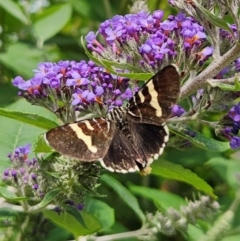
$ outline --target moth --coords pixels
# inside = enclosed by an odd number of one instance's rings
[[[177,102],[180,92],[180,77],[176,67],[173,65],[168,65],[159,71],[138,90],[129,101],[126,107],[116,107],[109,111],[105,118],[94,118],[67,124],[50,130],[45,134],[45,138],[48,144],[59,153],[70,158],[85,162],[91,162],[99,160],[103,167],[113,172],[120,172],[124,173],[131,172],[140,171],[146,168],[161,155],[169,139],[169,131],[166,122],[170,116],[172,106]]]

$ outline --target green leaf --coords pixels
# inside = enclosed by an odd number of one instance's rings
[[[171,132],[183,138],[188,140],[194,145],[205,150],[217,152],[223,152],[229,149],[230,149],[230,147],[229,142],[222,142],[209,137],[207,137],[196,131],[188,127],[180,130],[172,126],[169,126]],[[196,135],[193,137],[185,133],[192,132]]]
[[[204,235],[205,232],[203,228],[199,228],[199,226],[197,225],[195,225],[188,223],[187,237],[186,240],[191,241],[201,240],[200,237],[201,239],[202,235]]]
[[[146,80],[150,79],[153,75],[152,73],[143,73],[145,72],[138,73],[141,70],[129,64],[122,64],[115,62],[109,61],[101,58],[101,59],[94,56],[89,52],[85,45],[83,37],[81,39],[81,43],[84,49],[86,54],[92,61],[98,65],[105,67],[108,71],[112,74],[129,78],[133,79],[142,80],[146,81]],[[125,73],[118,72],[113,69],[112,66],[118,67],[124,69],[128,69],[128,68],[136,71],[137,73]]]
[[[22,23],[26,25],[28,22],[27,17],[26,17],[18,4],[11,0],[0,0],[0,7],[2,7],[4,9],[10,14],[14,17],[21,21]]]
[[[102,226],[102,227],[101,231],[106,229],[113,225],[115,221],[114,214],[114,209],[113,209],[103,202],[95,199],[88,199],[86,202],[85,210],[92,214],[93,215],[101,222]]]
[[[45,10],[38,20],[34,22],[33,26],[37,35],[43,42],[57,34],[67,23],[70,19],[71,18],[72,10],[71,4],[67,3],[65,4],[60,4],[56,6],[52,6]]]
[[[16,72],[20,75],[30,77],[32,77],[33,73],[32,74],[32,69],[36,69],[36,66],[43,60],[44,52],[41,50],[31,47],[26,44],[20,43],[11,43],[13,44],[9,44],[9,46],[6,52],[0,54],[0,62],[2,63]]]
[[[66,205],[64,206],[66,211],[71,215],[77,219],[75,220],[79,220],[78,221],[84,228],[88,229],[88,228],[81,213],[76,207],[68,205]]]
[[[145,216],[141,209],[137,200],[127,188],[122,185],[122,184],[112,177],[106,174],[104,174],[103,176],[102,174],[101,181],[102,181],[114,190],[125,203],[136,213],[143,223],[145,220]]]
[[[4,208],[0,208],[0,215],[1,219],[3,217],[14,217],[18,215],[19,213],[11,208],[3,207]]]
[[[34,143],[32,150],[33,148],[33,152],[37,153],[41,153],[44,152],[42,153],[54,152],[54,150],[52,150],[52,149],[46,142],[43,135],[39,135],[35,142]]]
[[[141,80],[145,81],[150,79],[153,75],[152,73],[127,73],[113,72],[109,71],[113,74],[128,78],[132,79]]]
[[[220,18],[206,10],[203,6],[196,1],[194,3],[197,7],[198,8],[199,8],[206,19],[215,26],[219,27],[228,31],[232,33],[233,34],[231,29],[228,25],[224,19]]]
[[[0,115],[0,131],[1,135],[0,142],[0,171],[2,171],[11,165],[8,157],[6,156],[10,153],[13,153],[16,147],[24,145],[28,143],[32,143],[37,139],[35,138],[44,132],[44,129],[20,122],[16,120],[7,118]],[[21,111],[31,113],[38,113],[39,116],[43,116],[54,121],[57,120],[56,116],[52,113],[44,108],[31,105],[23,99],[19,100],[21,101],[16,102],[10,106],[8,106],[8,110]],[[32,152],[29,157],[33,156]]]
[[[212,87],[217,87],[223,90],[228,91],[240,91],[240,83],[238,78],[235,78],[234,84],[229,84],[216,82],[214,81],[215,82],[208,81]]]
[[[16,111],[0,108],[0,116],[8,117],[9,118],[19,121],[41,128],[48,130],[58,126],[56,123],[51,120],[44,117],[40,116],[36,114],[20,112],[21,111]]]
[[[59,189],[55,189],[53,190],[52,190],[47,193],[46,194],[41,202],[38,204],[39,208],[45,207],[46,206],[52,202],[60,192],[60,190]]]
[[[230,237],[230,235],[223,238],[221,241],[239,241],[240,239],[240,234],[236,235],[238,234],[234,235],[231,235]],[[238,232],[239,234],[239,231]]]
[[[70,232],[76,237],[77,237],[89,234],[95,233],[102,228],[100,221],[95,217],[91,214],[85,211],[81,211],[81,213],[82,217],[88,228],[87,230],[81,223],[79,223],[76,219],[76,218],[66,212],[65,212],[60,215],[53,211],[48,210],[44,210],[43,213],[45,217],[49,219],[58,225],[64,228]]]
[[[69,1],[73,6],[75,11],[76,11],[83,16],[88,18],[92,14],[91,9],[92,9],[90,3],[89,5],[88,1],[71,0]]]
[[[70,238],[71,234],[66,230],[61,227],[56,227],[50,230],[49,231],[46,235],[47,235],[45,239],[43,240],[46,241],[59,241],[70,240]]]
[[[156,161],[151,165],[152,169],[152,174],[166,178],[181,181],[189,184],[196,188],[196,189],[204,192],[214,198],[216,198],[216,197],[211,186],[206,183],[203,179],[197,176],[197,174],[193,173],[191,170],[183,168],[181,165],[175,164],[171,162],[160,160],[162,161]]]
[[[20,197],[16,196],[13,192],[8,190],[8,186],[4,187],[0,186],[0,196],[6,199],[6,200],[13,201],[17,201],[26,200],[29,198],[27,197]]]
[[[139,68],[127,63],[121,63],[115,62],[105,59],[101,59],[102,62],[107,69],[112,69],[114,67],[118,69],[127,70],[130,72],[140,73],[144,74],[140,68],[139,70]],[[116,73],[118,73],[117,71]]]
[[[213,157],[215,158],[211,158],[206,164],[206,165],[211,167],[215,170],[225,183],[227,182],[234,190],[238,190],[239,188],[239,181],[237,177],[237,176],[240,172],[240,163],[237,156],[237,160],[232,159],[228,159],[221,157]]]
[[[184,199],[179,196],[175,194],[160,190],[146,187],[133,185],[130,185],[129,187],[130,191],[137,195],[139,195],[143,197],[151,200],[157,204],[157,206],[162,208],[165,210],[166,210],[171,207],[175,208],[179,208],[181,205],[185,205],[186,203]]]

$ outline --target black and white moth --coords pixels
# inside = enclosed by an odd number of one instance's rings
[[[177,101],[180,91],[180,77],[175,65],[168,65],[162,69],[157,73],[140,88],[129,101],[127,107],[116,107],[107,114],[106,118],[94,118],[67,124],[53,129],[49,131],[45,134],[45,138],[48,144],[59,153],[70,158],[86,162],[90,162],[99,160],[104,168],[113,171],[125,173],[129,172],[140,171],[148,166],[161,155],[169,138],[169,131],[165,121],[171,116],[171,108]]]

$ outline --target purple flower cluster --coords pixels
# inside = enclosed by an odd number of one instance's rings
[[[15,188],[20,196],[30,197],[32,201],[40,202],[48,192],[55,190],[60,190],[54,201],[53,199],[51,203],[56,205],[54,210],[59,213],[64,210],[64,206],[69,205],[76,207],[78,210],[82,210],[84,201],[86,195],[92,192],[96,194],[94,190],[97,186],[98,176],[100,173],[100,166],[90,163],[83,163],[74,161],[64,160],[59,161],[54,155],[44,159],[29,158],[31,146],[29,143],[27,145],[16,148],[13,154],[9,154],[8,156],[11,162],[11,166],[4,171],[2,175],[2,179],[6,184]]]
[[[11,162],[12,166],[11,168],[6,168],[8,169],[4,170],[2,180],[8,184],[10,184],[17,188],[21,187],[23,191],[23,186],[27,189],[30,187],[33,193],[37,195],[37,196],[41,198],[45,195],[39,190],[38,175],[37,175],[39,167],[36,158],[30,159],[28,157],[28,153],[29,155],[31,149],[31,145],[27,143],[27,145],[16,148],[13,154],[9,154],[8,156]]]
[[[238,135],[240,128],[240,101],[239,103],[231,108],[228,113],[228,116],[231,120],[231,126],[226,126],[224,130],[225,134],[230,141],[230,145],[232,149],[235,149],[240,148],[240,138]]]
[[[88,62],[84,61],[77,62],[73,61],[61,61],[57,63],[46,62],[40,63],[37,70],[35,70],[35,75],[30,79],[26,81],[18,75],[13,81],[13,85],[20,89],[20,95],[23,95],[27,100],[33,104],[43,106],[55,113],[68,110],[72,113],[76,110],[84,110],[89,109],[94,110],[91,107],[95,106],[97,114],[99,114],[99,109],[107,111],[116,106],[121,106],[124,100],[126,100],[132,97],[132,91],[129,86],[128,79],[110,74],[103,67],[98,67],[91,61]],[[64,122],[75,121],[75,115],[71,119],[63,120]]]
[[[104,38],[105,42],[104,45],[97,40],[97,35],[91,32],[86,36],[87,46],[91,51],[103,57],[106,57],[105,52],[108,52],[110,48],[115,59],[120,59],[124,58],[128,63],[142,67],[149,65],[154,69],[158,69],[162,64],[172,62],[175,57],[184,62],[185,59],[189,61],[190,56],[196,63],[202,64],[212,53],[213,49],[210,47],[202,47],[206,45],[206,35],[203,27],[198,24],[196,20],[181,13],[176,16],[170,15],[167,20],[162,21],[164,12],[160,10],[158,10],[150,14],[144,11],[134,14],[128,14],[124,16],[120,16],[118,15],[102,23],[98,31],[99,35]],[[128,50],[131,49],[134,55]],[[139,61],[135,62],[137,58]],[[129,46],[125,49],[128,44]]]

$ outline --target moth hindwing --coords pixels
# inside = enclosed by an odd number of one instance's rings
[[[165,122],[166,122],[170,115],[172,106],[176,103],[180,92],[180,77],[175,66],[171,65],[165,67],[157,73],[139,89],[129,101],[127,107],[116,107],[111,110],[105,118],[90,119],[64,125],[53,129],[47,132],[45,136],[46,140],[52,148],[61,154],[80,161],[89,162],[99,160],[104,167],[111,171],[121,172],[126,173],[141,170],[148,166],[161,155],[169,138],[169,132]]]

